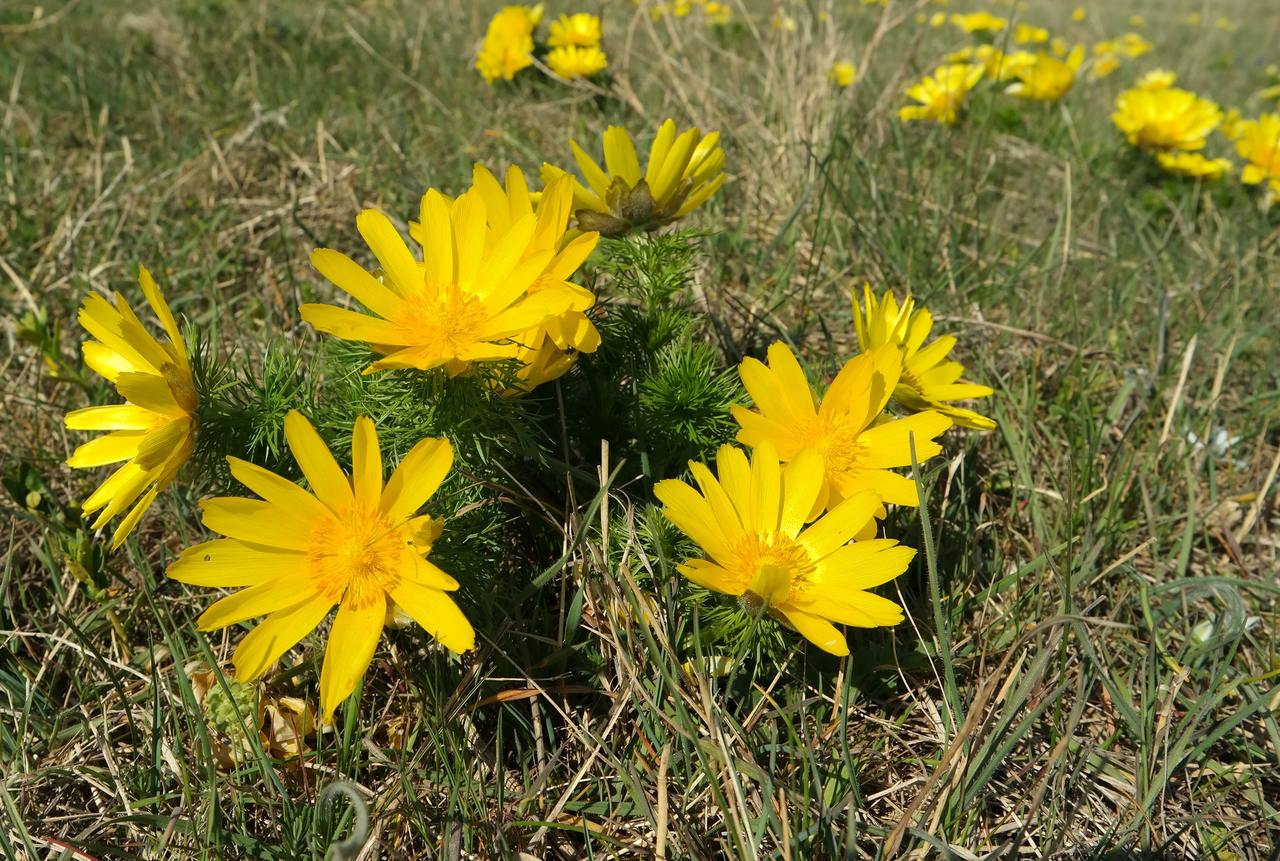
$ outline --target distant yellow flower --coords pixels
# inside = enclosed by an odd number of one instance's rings
[[[1050,42],[1050,50],[1055,56],[1064,57],[1070,52],[1066,41],[1059,37],[1054,37]]]
[[[1115,72],[1120,66],[1119,60],[1113,56],[1108,55],[1097,58],[1092,64],[1090,71],[1090,78],[1096,80],[1104,78]]]
[[[489,22],[486,34],[474,65],[488,84],[499,79],[512,80],[515,74],[531,65],[534,46],[532,34],[542,16],[542,6],[507,6],[497,12]]]
[[[1233,165],[1230,160],[1223,158],[1210,159],[1198,153],[1172,151],[1174,152],[1157,152],[1157,161],[1165,171],[1178,175],[1211,180],[1220,178],[1232,170]]]
[[[828,74],[829,80],[838,87],[845,88],[851,86],[855,79],[856,75],[856,71],[855,67],[851,62],[841,61],[833,64]]]
[[[695,127],[678,134],[674,120],[668,119],[661,125],[650,149],[647,167],[642,174],[632,138],[623,127],[611,126],[603,133],[604,164],[603,170],[574,140],[569,141],[575,160],[586,181],[586,185],[574,179],[577,226],[612,237],[623,235],[633,230],[653,230],[681,219],[708,200],[724,183],[724,154],[719,145],[719,132],[704,135]],[[542,180],[547,184],[566,173],[560,168],[543,163]]]
[[[70,430],[110,432],[78,447],[66,463],[73,468],[90,468],[123,462],[80,506],[85,515],[101,510],[91,526],[97,530],[126,509],[130,509],[113,532],[111,548],[116,549],[132,531],[156,498],[172,481],[195,447],[197,396],[186,348],[174,317],[149,271],[140,267],[138,284],[167,336],[162,342],[149,333],[121,294],[115,293],[114,305],[96,292],[86,297],[77,319],[94,340],[85,340],[82,349],[86,365],[113,385],[125,404],[88,407],[66,413],[65,424]]]
[[[285,438],[311,491],[256,465],[228,456],[232,475],[262,500],[223,496],[201,502],[204,526],[224,537],[190,547],[166,571],[170,579],[198,586],[241,589],[213,603],[198,619],[199,630],[215,630],[261,616],[267,617],[241,640],[233,656],[238,681],[253,681],[325,619],[336,604],[339,608],[329,633],[320,679],[320,702],[324,722],[331,723],[335,709],[350,695],[370,664],[390,609],[399,608],[451,651],[462,652],[474,647],[474,631],[447,592],[458,589],[458,582],[426,559],[443,523],[417,511],[434,494],[451,467],[453,456],[448,439],[423,439],[407,453],[384,487],[382,458],[373,421],[357,418],[352,434],[352,472],[345,475],[312,425],[295,410],[285,420]]]
[[[1167,89],[1173,86],[1177,79],[1176,72],[1166,69],[1158,68],[1149,71],[1142,75],[1135,84],[1136,88],[1149,91],[1154,91]]]
[[[522,170],[513,164],[507,171],[505,186],[484,166],[476,164],[473,171],[473,186],[484,199],[488,225],[488,245],[497,245],[512,226],[531,213],[537,216],[537,225],[524,255],[525,259],[549,251],[555,252],[529,288],[531,296],[549,288],[578,295],[577,306],[585,307],[595,302],[595,295],[568,280],[577,272],[596,246],[600,234],[592,232],[574,235],[567,230],[573,203],[573,184],[564,178],[553,183],[539,195],[535,206]],[[572,307],[566,311],[547,318],[536,326],[512,338],[520,347],[514,358],[517,364],[517,391],[528,391],[567,372],[579,353],[593,353],[600,345],[600,336],[594,325],[579,307]],[[410,225],[414,238],[421,240],[421,225]]]
[[[546,56],[547,66],[559,77],[567,79],[590,77],[604,70],[608,66],[606,54],[597,47],[583,47],[569,45],[552,49]]]
[[[1238,29],[1238,25],[1230,19],[1225,17],[1219,17],[1215,22],[1215,27],[1220,30],[1227,32],[1234,32]]]
[[[774,13],[770,20],[770,24],[773,29],[783,32],[796,32],[798,28],[797,23],[794,18],[782,11],[779,11]]]
[[[947,22],[947,16],[945,12],[937,11],[931,14],[928,21],[930,27],[937,28],[941,27]]]
[[[571,15],[562,15],[550,24],[547,45],[553,48],[568,46],[590,47],[598,45],[601,39],[602,27],[600,17],[587,13],[578,13]]]
[[[679,18],[687,17],[690,13],[692,9],[692,4],[691,0],[672,0],[669,6],[674,17]]]
[[[1191,26],[1199,26],[1202,22],[1202,17],[1200,13],[1189,13],[1182,18],[1183,22]]]
[[[884,410],[902,375],[902,349],[890,344],[849,360],[831,383],[818,407],[800,364],[785,343],[777,342],[768,349],[768,365],[750,357],[740,365],[739,373],[757,408],[756,412],[734,405],[731,412],[741,427],[736,440],[752,448],[770,443],[784,463],[793,460],[808,448],[821,454],[825,484],[817,504],[828,507],[867,488],[877,491],[886,503],[914,506],[919,503],[913,480],[889,470],[911,465],[910,437],[914,436],[916,461],[922,463],[942,451],[934,439],[952,425],[951,419],[932,409],[904,418],[884,420]]]
[[[1153,91],[1133,89],[1122,92],[1118,98],[1112,118],[1114,123],[1125,135],[1130,144],[1138,147],[1157,149],[1198,150],[1203,148],[1207,137],[1221,120],[1222,114],[1217,105],[1188,91],[1175,88]]]
[[[1116,50],[1120,53],[1131,58],[1136,58],[1144,55],[1152,50],[1154,46],[1140,35],[1132,32],[1123,35],[1116,42]]]
[[[1104,40],[1098,42],[1093,46],[1092,51],[1094,55],[1103,56],[1107,56],[1112,55],[1118,52],[1118,46],[1116,42],[1112,40]]]
[[[900,606],[867,590],[891,580],[904,571],[916,552],[891,539],[853,540],[871,521],[881,501],[874,491],[862,490],[806,528],[806,520],[823,486],[821,458],[809,451],[782,467],[773,448],[766,444],[754,451],[750,461],[741,450],[724,445],[717,454],[717,476],[701,463],[689,464],[699,489],[677,480],[660,481],[654,488],[666,517],[693,540],[705,556],[680,562],[678,571],[691,581],[713,591],[739,597],[749,607],[762,609],[785,621],[804,638],[828,653],[840,656],[850,653],[844,634],[831,623],[863,627],[894,626],[904,618]]]
[[[1244,121],[1240,110],[1236,108],[1232,108],[1226,112],[1219,129],[1222,135],[1228,140],[1233,141],[1237,140],[1244,130]]]
[[[1008,23],[1005,19],[984,11],[965,14],[953,14],[950,18],[951,23],[967,33],[996,32],[1004,30]]]
[[[1079,45],[1071,51],[1065,61],[1042,52],[1037,55],[1034,62],[1016,72],[1017,81],[1009,86],[1006,92],[1012,95],[1033,100],[1053,102],[1061,99],[1072,87],[1084,58],[1084,47]]]
[[[955,123],[971,89],[980,81],[983,75],[983,67],[978,65],[952,64],[937,68],[933,76],[927,76],[906,90],[906,94],[920,104],[899,108],[898,117],[904,121],[925,120],[949,124]]]
[[[951,419],[959,426],[980,430],[991,430],[998,426],[995,421],[968,409],[956,406],[951,402],[990,396],[994,392],[990,387],[963,381],[964,365],[946,359],[957,342],[953,336],[943,336],[924,346],[933,326],[933,319],[927,308],[917,306],[909,295],[900,307],[892,292],[887,290],[878,301],[867,284],[864,288],[861,308],[855,295],[853,301],[853,315],[855,331],[861,351],[866,354],[891,344],[901,351],[902,370],[893,393],[894,400],[903,407],[914,412],[933,410]]]
[[[1006,53],[991,44],[981,44],[974,46],[968,46],[945,56],[945,60],[950,64],[975,62],[981,64],[982,74],[992,80],[998,81],[1013,79],[1020,70],[1026,69],[1035,63],[1036,55],[1024,50]]]
[[[708,0],[702,8],[702,13],[708,26],[720,26],[727,25],[732,20],[732,9],[728,4],[717,0]]]
[[[1077,23],[1082,22],[1087,18],[1087,11],[1082,7],[1077,7],[1072,11],[1071,16],[1072,20]]]
[[[1018,44],[1038,44],[1047,42],[1050,37],[1049,31],[1044,28],[1024,23],[1020,23],[1016,25],[1014,33],[1014,41]]]
[[[552,247],[529,250],[538,233],[538,218],[530,212],[514,220],[501,236],[490,236],[486,226],[490,218],[483,193],[473,188],[453,202],[433,188],[422,197],[419,233],[424,259],[418,262],[388,218],[376,210],[366,210],[357,217],[357,228],[381,265],[381,279],[362,268],[346,255],[331,249],[316,249],[311,262],[322,275],[369,309],[372,315],[325,304],[303,304],[300,309],[302,318],[319,330],[347,340],[366,343],[383,357],[372,363],[365,372],[401,368],[434,369],[442,366],[449,375],[461,374],[476,363],[516,359],[524,346],[513,339],[568,311],[584,311],[592,302],[589,292],[561,283],[549,283],[542,289],[534,288],[557,254]],[[550,183],[544,194],[565,195],[569,192]]]
[[[1129,26],[1140,29],[1146,26],[1146,19],[1140,15],[1131,15],[1128,20]]]
[[[1262,114],[1257,119],[1241,122],[1236,130],[1235,144],[1238,154],[1247,161],[1242,173],[1242,181],[1250,185],[1267,182],[1273,193],[1280,194],[1280,114]]]

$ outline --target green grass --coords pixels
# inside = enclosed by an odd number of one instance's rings
[[[468,59],[492,9],[451,2],[228,2],[41,4],[17,0],[0,9],[0,291],[5,314],[5,555],[0,580],[0,856],[23,858],[318,858],[353,827],[349,805],[317,811],[317,792],[339,777],[351,781],[370,812],[368,857],[878,858],[911,850],[917,857],[1272,858],[1280,840],[1280,674],[1275,467],[1280,446],[1278,218],[1235,180],[1207,186],[1156,176],[1109,124],[1114,95],[1153,66],[1173,67],[1187,86],[1253,115],[1280,27],[1267,2],[1085,4],[1091,18],[1075,25],[1060,4],[1035,2],[1025,16],[1071,39],[1120,35],[1137,12],[1157,50],[1049,108],[980,92],[957,128],[906,127],[893,119],[903,85],[965,39],[921,25],[896,0],[878,37],[879,7],[834,3],[832,26],[797,6],[798,34],[773,33],[763,7],[720,34],[607,6],[612,98],[538,79],[487,89]],[[427,185],[459,193],[477,160],[495,168],[567,161],[570,133],[585,143],[614,121],[645,138],[665,116],[723,131],[732,181],[703,213],[690,300],[708,319],[699,336],[729,365],[785,336],[823,377],[854,350],[847,295],[864,281],[917,295],[955,336],[973,377],[993,385],[998,432],[950,434],[945,459],[921,465],[924,513],[895,512],[889,533],[922,550],[913,568],[883,591],[907,607],[909,620],[892,631],[853,631],[851,657],[836,662],[769,624],[725,678],[709,674],[687,647],[724,615],[722,602],[691,601],[632,446],[565,445],[548,432],[537,470],[463,445],[476,489],[458,479],[444,555],[466,570],[486,572],[459,593],[482,645],[460,661],[448,659],[416,629],[388,632],[364,685],[300,759],[273,757],[259,745],[228,764],[183,668],[225,664],[241,631],[198,634],[193,624],[211,593],[165,581],[162,568],[201,536],[194,501],[221,486],[190,470],[117,554],[92,541],[74,506],[93,482],[61,465],[77,441],[61,427],[62,412],[113,395],[80,367],[75,309],[88,289],[135,292],[136,266],[152,267],[178,312],[230,366],[288,381],[291,358],[333,351],[297,319],[297,304],[334,295],[306,260],[316,245],[361,252],[353,216],[370,205],[407,221]],[[269,695],[316,698],[317,635],[266,682]],[[564,413],[552,397],[523,406],[533,427],[594,428],[589,402]],[[850,92],[833,93],[824,76],[837,56],[867,61],[864,79]],[[1241,439],[1226,454],[1188,443],[1222,429]],[[1220,14],[1244,25],[1233,34],[1212,27]]]

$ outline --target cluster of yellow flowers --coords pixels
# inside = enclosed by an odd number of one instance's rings
[[[539,4],[535,6],[507,6],[497,12],[490,21],[474,65],[487,82],[513,79],[515,74],[534,64],[535,44],[534,35],[543,15],[543,6]],[[601,48],[602,26],[600,18],[588,13],[563,14],[549,25],[545,63],[554,74],[564,79],[589,78],[603,71],[608,65],[607,57]]]
[[[588,185],[555,167],[543,165],[544,189],[534,195],[519,167],[511,166],[502,182],[481,164],[474,167],[472,185],[455,199],[429,188],[408,231],[421,253],[416,256],[387,216],[373,209],[359,213],[355,224],[378,265],[371,272],[340,251],[320,247],[310,258],[317,272],[368,310],[364,313],[328,304],[304,304],[300,316],[318,330],[368,346],[378,357],[364,373],[403,368],[459,375],[482,363],[505,362],[516,368],[512,396],[565,374],[580,353],[595,351],[601,337],[585,313],[596,301],[594,293],[571,281],[598,243],[597,223],[614,235],[667,225],[705,202],[724,183],[724,156],[715,133],[682,132],[668,119],[657,132],[643,175],[629,134],[616,126],[604,132],[604,169],[571,144]],[[294,410],[284,422],[285,439],[311,491],[250,462],[228,457],[231,474],[260,499],[216,498],[201,503],[203,525],[223,537],[191,547],[167,571],[172,579],[199,586],[240,589],[214,603],[198,620],[203,631],[266,616],[238,645],[233,659],[239,681],[253,681],[337,608],[320,677],[321,713],[327,723],[367,669],[386,621],[405,614],[454,652],[474,646],[472,626],[448,594],[459,584],[427,559],[443,522],[419,512],[448,474],[454,457],[448,439],[430,438],[417,442],[386,481],[375,424],[360,417],[352,429],[350,470],[344,472],[308,419]],[[118,546],[195,450],[199,396],[182,332],[150,274],[140,273],[141,289],[165,332],[164,341],[153,337],[122,297],[88,296],[79,319],[92,338],[82,346],[87,365],[112,383],[126,403],[75,410],[65,417],[68,428],[110,432],[79,447],[67,463],[75,468],[124,463],[82,504],[86,513],[100,510],[94,529],[127,510],[111,541]]]
[[[822,393],[815,393],[792,349],[781,341],[769,346],[766,362],[748,358],[738,370],[756,409],[731,408],[739,429],[736,440],[752,452],[726,445],[717,454],[714,473],[706,463],[689,464],[696,487],[680,480],[664,480],[654,487],[665,514],[704,554],[680,563],[680,574],[709,590],[737,597],[748,609],[768,611],[828,654],[847,655],[849,645],[836,624],[858,627],[891,626],[903,620],[899,605],[867,590],[896,578],[916,554],[893,539],[877,537],[877,518],[886,517],[885,504],[916,506],[919,500],[914,481],[892,470],[924,462],[942,451],[935,439],[954,424],[977,429],[994,429],[996,422],[953,402],[991,395],[991,388],[961,380],[964,366],[947,358],[957,341],[948,335],[926,343],[934,325],[931,315],[909,298],[900,306],[890,291],[877,298],[866,285],[861,305],[853,298],[854,329],[861,353],[848,361]],[[886,411],[892,400],[909,415],[897,416]]]
[[[633,6],[646,8],[650,17],[655,22],[668,18],[679,19],[690,17],[692,13],[697,13],[707,26],[717,27],[728,24],[732,19],[732,8],[729,3],[718,0],[633,0]]]

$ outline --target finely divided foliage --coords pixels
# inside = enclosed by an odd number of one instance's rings
[[[0,857],[137,858],[1272,858],[1280,839],[1277,497],[1280,487],[1275,194],[1280,193],[1280,69],[1267,65],[1280,23],[1256,0],[1206,16],[1200,4],[915,3],[638,0],[633,4],[282,3],[18,4],[0,8],[0,278],[10,285],[3,488],[11,524],[0,586]]]

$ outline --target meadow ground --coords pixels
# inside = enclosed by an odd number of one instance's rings
[[[1280,670],[1278,545],[1280,224],[1256,187],[1162,177],[1110,124],[1115,95],[1151,67],[1173,68],[1184,86],[1254,116],[1280,30],[1271,0],[1092,0],[1081,23],[1057,1],[991,6],[1088,45],[1137,28],[1156,47],[1100,81],[1081,80],[1059,105],[1022,102],[983,88],[956,127],[899,122],[902,88],[970,38],[916,21],[933,3],[789,5],[795,31],[771,27],[768,4],[747,3],[724,29],[636,12],[629,1],[603,6],[610,78],[571,87],[533,72],[508,85],[486,87],[470,62],[493,5],[442,1],[9,0],[0,9],[0,280],[3,305],[5,553],[0,590],[0,855],[29,859],[318,858],[354,827],[348,804],[316,814],[317,790],[339,777],[351,780],[370,817],[362,858],[882,858],[1276,858],[1280,845]],[[893,534],[926,552],[885,592],[908,608],[898,628],[852,632],[850,658],[837,661],[787,635],[773,651],[737,654],[727,677],[681,647],[690,624],[671,560],[653,554],[651,485],[618,469],[626,441],[587,452],[567,486],[533,487],[490,470],[481,538],[491,575],[459,593],[481,636],[479,650],[452,661],[415,630],[391,632],[333,730],[304,738],[300,758],[256,741],[234,758],[198,700],[198,663],[224,668],[240,631],[199,634],[193,626],[210,593],[164,580],[164,566],[201,535],[194,502],[221,486],[197,476],[174,485],[121,550],[108,555],[74,510],[94,478],[62,464],[81,438],[61,425],[65,410],[115,398],[82,368],[75,310],[88,290],[135,292],[137,265],[153,269],[178,313],[231,368],[290,377],[323,340],[297,318],[298,302],[335,295],[307,262],[314,246],[360,249],[355,213],[376,206],[404,224],[428,185],[458,194],[477,160],[495,169],[568,161],[567,137],[590,142],[612,121],[645,141],[663,118],[723,131],[730,182],[689,223],[698,232],[688,293],[726,369],[783,336],[808,353],[817,378],[854,350],[848,296],[865,281],[925,300],[976,378],[997,390],[984,404],[998,431],[949,435],[944,462],[921,472],[925,513],[895,512]],[[315,647],[269,679],[262,695],[315,698]],[[846,91],[826,79],[835,60],[852,59],[861,77]],[[610,312],[609,273],[586,264]],[[548,15],[599,5],[548,2]]]

